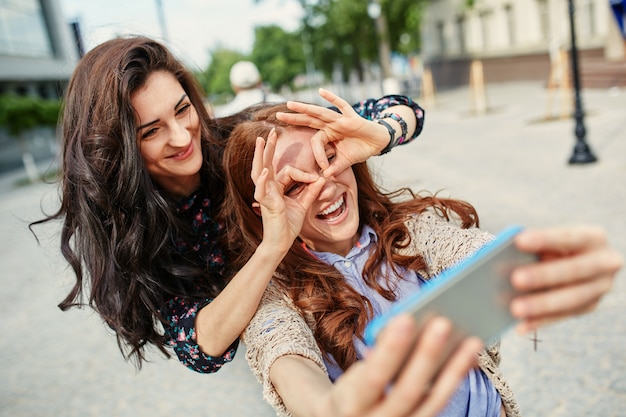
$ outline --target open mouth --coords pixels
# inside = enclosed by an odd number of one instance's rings
[[[338,200],[322,211],[316,215],[317,218],[326,221],[330,222],[335,220],[339,218],[346,210],[345,194],[344,192]]]
[[[192,153],[193,149],[193,142],[190,142],[189,146],[180,152],[171,156],[170,157],[170,158],[175,159],[184,159],[190,155]]]

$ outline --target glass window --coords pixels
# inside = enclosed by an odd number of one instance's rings
[[[5,55],[39,57],[52,57],[53,53],[49,39],[49,35],[43,14],[41,4],[39,0],[0,0],[0,54]]]
[[[542,40],[548,40],[550,36],[550,19],[548,5],[546,0],[537,0],[537,6],[539,19],[540,29],[540,35]]]
[[[437,39],[439,46],[440,52],[443,56],[447,51],[447,47],[445,33],[445,25],[443,21],[440,21],[436,23]]]
[[[466,53],[466,44],[465,39],[466,33],[466,21],[464,16],[460,15],[461,16],[457,16],[456,21],[457,35],[458,39],[459,49],[461,53]]]
[[[506,17],[506,21],[508,33],[508,37],[509,45],[511,46],[515,45],[517,41],[516,36],[516,19],[515,19],[513,6],[512,4],[508,4],[504,6],[504,9]]]

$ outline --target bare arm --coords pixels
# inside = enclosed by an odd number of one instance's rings
[[[339,110],[339,112],[320,106],[298,102],[288,102],[288,107],[297,113],[277,113],[277,117],[284,122],[296,125],[309,127],[319,130],[311,139],[312,147],[318,163],[324,170],[324,176],[331,176],[358,162],[363,162],[373,155],[377,155],[389,144],[390,134],[386,127],[374,121],[363,118],[358,114],[349,103],[328,90],[319,89],[320,95]],[[414,109],[405,105],[396,105],[386,108],[385,113],[395,113],[405,121],[407,126],[407,137],[412,137],[417,127],[417,121]],[[329,142],[333,143],[338,151],[334,162],[330,165],[326,158],[325,147]],[[402,134],[400,122],[388,117],[383,120],[395,130],[395,137],[399,138]]]
[[[251,175],[256,186],[255,193],[256,206],[263,221],[263,240],[247,263],[231,280],[223,291],[209,304],[199,311],[195,324],[198,344],[204,353],[214,356],[221,355],[243,331],[253,316],[259,304],[262,295],[277,267],[293,243],[301,228],[304,216],[323,184],[320,177],[294,169],[290,170],[290,174],[294,180],[310,184],[300,199],[296,200],[285,197],[280,186],[274,179],[272,163],[277,135],[272,130],[266,142],[260,137],[257,141]]]
[[[352,366],[333,384],[322,370],[310,360],[296,355],[280,356],[271,366],[270,379],[290,412],[296,417],[381,416],[387,417],[417,415],[424,417],[436,415],[446,404],[462,379],[476,363],[477,354],[483,345],[476,339],[466,339],[448,359],[443,356],[450,339],[452,327],[450,322],[441,318],[431,321],[419,336],[414,319],[407,315],[402,315],[395,318],[381,335],[376,345],[366,358]]]

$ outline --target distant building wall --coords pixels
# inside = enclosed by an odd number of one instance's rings
[[[76,39],[69,24],[63,15],[58,0],[34,0],[0,1],[0,94],[9,92],[21,95],[31,95],[46,98],[57,98],[61,96],[79,57]]]
[[[469,69],[471,61],[477,59],[482,60],[486,82],[514,80],[548,80],[552,61],[561,49],[569,50],[571,41],[568,0],[476,0],[473,8],[466,7],[466,0],[431,0],[428,5],[422,25],[423,53],[424,62],[432,71],[437,86],[441,88],[466,85],[469,79]],[[574,0],[577,45],[581,55],[594,61],[588,68],[597,68],[598,60],[608,63],[609,67],[619,72],[619,66],[611,66],[611,62],[624,62],[624,40],[616,30],[617,25],[607,0]],[[584,72],[585,60],[582,64]]]
[[[79,57],[77,30],[66,21],[61,9],[59,0],[22,0],[16,1],[0,0],[0,94],[12,93],[19,95],[53,99],[58,99],[62,96]],[[55,128],[36,128],[24,133],[18,138],[12,137],[4,128],[0,127],[0,173],[22,167],[25,158],[39,162],[49,160],[56,156],[56,147]]]

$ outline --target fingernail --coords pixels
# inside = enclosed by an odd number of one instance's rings
[[[531,274],[527,270],[518,268],[518,269],[514,270],[511,276],[511,281],[514,287],[521,289],[525,289],[531,284],[532,278]]]
[[[519,319],[523,318],[526,316],[528,308],[527,309],[526,303],[520,300],[513,300],[510,305],[511,314],[515,317]]]

